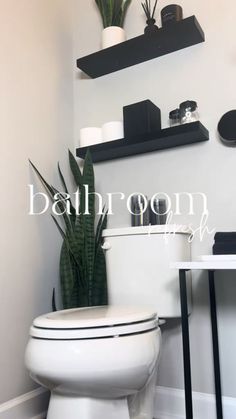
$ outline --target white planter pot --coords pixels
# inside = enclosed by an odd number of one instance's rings
[[[124,138],[124,130],[123,121],[112,121],[105,123],[102,127],[102,132],[103,142],[111,141],[120,139]]]
[[[126,37],[124,29],[120,27],[115,26],[112,26],[105,28],[102,33],[102,47],[103,49],[108,48],[112,46],[120,43],[125,41],[126,39]]]
[[[86,147],[90,146],[94,144],[97,144],[102,142],[102,132],[101,128],[93,127],[85,127],[87,128],[82,128],[80,131],[80,147]]]

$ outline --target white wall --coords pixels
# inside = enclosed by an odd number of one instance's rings
[[[73,3],[61,0],[0,0],[0,48],[1,54],[0,77],[0,124],[1,164],[0,168],[1,190],[1,237],[0,264],[1,268],[0,283],[0,376],[0,404],[6,401],[29,391],[34,387],[24,366],[24,354],[30,324],[35,316],[51,310],[51,300],[52,288],[58,281],[58,266],[60,237],[49,216],[41,217],[29,217],[28,212],[28,184],[37,182],[28,163],[29,156],[45,175],[48,180],[55,181],[57,160],[61,160],[64,167],[67,162],[67,148],[72,146],[73,130],[73,99],[72,72],[73,66],[72,45],[73,45],[71,20]]]
[[[216,131],[218,120],[225,111],[235,108],[236,94],[234,85],[236,65],[235,1],[211,0],[206,1],[180,0],[185,16],[196,15],[206,33],[206,43],[94,80],[84,79],[75,70],[75,140],[78,144],[79,128],[91,125],[101,125],[104,121],[122,118],[122,106],[148,98],[162,108],[163,125],[167,124],[168,112],[185,99],[195,99],[199,104],[202,122],[210,131],[210,142],[101,164],[96,165],[97,189],[103,193],[121,191],[127,194],[138,191],[151,195],[159,190],[171,194],[184,191],[195,192],[201,191],[207,194],[210,214],[209,227],[219,230],[236,230],[235,159],[235,150],[224,146],[217,140]],[[206,277],[199,274],[194,282],[194,310],[190,320],[193,367],[193,386],[196,391],[213,393],[213,381],[210,325]],[[224,396],[236,396],[236,368],[235,357],[236,347],[235,328],[236,314],[235,305],[236,283],[232,275],[228,274],[217,280],[217,294],[220,301],[219,307],[220,333]],[[101,30],[101,23],[94,0],[78,0],[75,16],[75,59],[99,49]],[[164,334],[163,351],[159,374],[159,384],[163,386],[183,388],[182,368],[181,337],[179,324],[170,324]],[[141,34],[145,23],[139,0],[133,0],[126,22],[127,36],[131,37]],[[117,201],[115,215],[110,218],[110,227],[129,225],[130,219],[125,207]],[[197,238],[193,246],[193,257],[211,251],[213,236],[209,236],[201,243]],[[193,222],[198,225],[200,206],[197,216],[190,219],[185,216],[176,220],[178,222]],[[167,4],[168,0],[159,0],[158,11]]]

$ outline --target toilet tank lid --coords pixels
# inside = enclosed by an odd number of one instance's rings
[[[190,235],[192,232],[190,228],[188,226],[184,225],[171,224],[171,225],[165,224],[167,225],[155,225],[135,227],[127,227],[111,229],[107,229],[103,231],[103,236],[104,238],[108,237],[129,236],[138,235],[161,234],[179,234]]]
[[[145,307],[140,306],[136,307],[128,306],[106,306],[82,308],[65,310],[46,314],[34,319],[33,326],[37,328],[58,329],[71,329],[76,328],[83,329],[101,327],[130,324],[147,321],[153,319],[157,319],[157,315],[155,311]]]

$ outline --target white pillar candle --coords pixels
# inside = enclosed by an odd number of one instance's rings
[[[80,131],[80,147],[87,147],[92,145],[97,144],[102,142],[102,132],[101,128],[95,127],[85,127],[87,128],[82,128]]]
[[[121,139],[125,138],[124,137],[124,128],[123,121],[112,121],[105,123],[102,127],[102,132],[103,142],[111,141]]]

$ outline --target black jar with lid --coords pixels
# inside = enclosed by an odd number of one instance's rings
[[[181,103],[180,106],[180,112],[181,124],[190,123],[195,122],[199,120],[198,107],[197,102],[192,100],[188,100],[186,101]]]
[[[181,6],[174,4],[172,4],[167,6],[162,9],[161,14],[162,25],[163,27],[169,24],[180,21],[183,19],[183,10]]]

